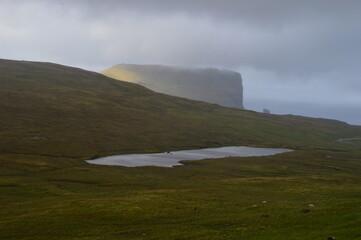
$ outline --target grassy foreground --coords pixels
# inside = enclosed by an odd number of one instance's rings
[[[272,239],[326,239],[331,236],[341,239],[361,239],[361,147],[335,142],[339,138],[361,137],[361,128],[336,121],[292,116],[277,116],[225,108],[215,105],[162,95],[133,84],[117,81],[95,73],[48,63],[23,62],[0,60],[0,239],[185,239]],[[148,152],[225,145],[239,145],[289,147],[297,151],[268,157],[231,158],[197,161],[185,161],[186,165],[173,168],[150,167],[132,168],[89,165],[83,161],[91,157],[130,152]]]
[[[197,161],[187,161],[185,166],[172,168],[150,167],[133,168],[100,166],[90,165],[74,160],[43,157],[15,156],[1,156],[2,165],[0,186],[1,222],[0,239],[247,239],[251,240],[272,239],[326,239],[330,236],[334,236],[338,239],[361,239],[361,211],[360,207],[361,191],[361,168],[360,149],[351,152],[299,151],[262,158],[233,158]],[[308,209],[308,213],[301,212]]]

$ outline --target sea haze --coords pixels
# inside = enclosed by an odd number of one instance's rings
[[[274,114],[289,114],[320,118],[336,119],[342,121],[355,125],[361,125],[361,106],[356,105],[338,104],[333,105],[329,104],[314,103],[314,104],[302,102],[292,102],[276,100],[250,99],[245,98],[245,103],[246,109],[254,110],[260,112],[264,108],[268,109]]]

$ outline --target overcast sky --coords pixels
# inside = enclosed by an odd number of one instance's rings
[[[247,109],[261,110],[265,107],[276,113],[287,113],[336,118],[361,125],[361,0],[248,0],[96,0],[0,0],[0,58],[46,61],[81,67],[90,70],[99,71],[119,63],[158,64],[197,67],[215,67],[239,71],[244,78],[245,104]]]

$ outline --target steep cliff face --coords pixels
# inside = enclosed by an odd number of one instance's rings
[[[176,96],[213,103],[228,107],[243,109],[243,88],[241,75],[237,72],[226,70],[221,70],[213,68],[183,68],[170,66],[156,65],[119,64],[100,72],[105,75],[120,80],[137,83],[146,87],[154,91],[171,95]]]

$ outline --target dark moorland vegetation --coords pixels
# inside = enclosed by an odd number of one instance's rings
[[[216,105],[163,95],[134,84],[118,81],[96,73],[49,63],[0,60],[0,239],[211,239],[296,239],[326,239],[332,235],[340,239],[361,239],[361,185],[361,146],[336,142],[340,138],[356,138],[361,136],[361,127],[349,125],[339,121],[292,116],[281,116],[224,108]],[[184,161],[185,165],[172,168],[152,167],[131,168],[89,165],[83,160],[98,156],[134,152],[152,152],[170,150],[220,146],[239,145],[293,148],[295,152],[265,157],[231,158],[196,161]]]

